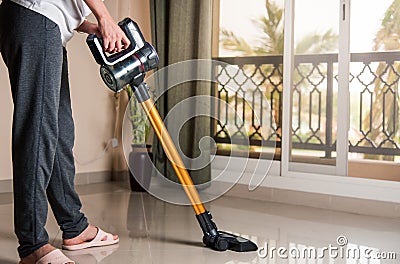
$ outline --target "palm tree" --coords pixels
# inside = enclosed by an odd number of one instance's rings
[[[250,44],[243,38],[236,35],[231,31],[223,29],[221,31],[221,40],[220,42],[221,48],[232,51],[242,56],[255,56],[278,55],[282,55],[284,51],[284,33],[283,8],[273,1],[265,0],[266,15],[253,22],[260,30],[260,40],[258,45]],[[312,33],[305,36],[296,44],[295,51],[296,54],[309,53],[322,53],[331,52],[335,49],[338,39],[338,35],[331,30],[327,30],[324,34]],[[270,101],[271,106],[277,125],[277,141],[281,140],[281,125],[282,83],[278,87],[279,93],[271,93],[277,88],[268,82],[263,83],[265,87],[264,94]],[[268,76],[275,71],[282,75],[283,69],[282,65],[275,69],[273,65],[267,65],[260,68],[264,76]],[[301,65],[297,68],[303,72],[309,72],[313,69],[308,65]],[[249,72],[248,76],[252,76],[255,68],[246,66],[242,69]],[[296,70],[294,78],[295,84],[300,78]],[[275,76],[273,77],[282,79],[282,76]]]
[[[371,106],[373,110],[371,119],[369,110],[363,121],[363,126],[368,127],[371,125],[371,131],[367,136],[376,146],[393,148],[394,144],[388,140],[382,144],[383,140],[390,138],[399,142],[398,133],[398,126],[396,125],[398,118],[399,101],[398,99],[399,93],[398,89],[399,83],[400,63],[394,63],[392,69],[387,62],[380,62],[375,72],[376,78],[374,82],[374,91],[375,99]],[[394,0],[383,16],[380,28],[376,34],[373,50],[378,51],[382,50],[387,51],[400,50],[400,0]],[[371,159],[390,160],[394,160],[394,156],[383,155],[379,156],[369,155],[365,155],[365,158]],[[387,121],[383,123],[383,112]],[[386,132],[390,132],[384,135],[382,134]],[[372,124],[370,124],[370,120],[372,120]]]
[[[282,8],[274,2],[269,0],[265,0],[266,16],[263,16],[253,22],[261,29],[261,32],[260,44],[256,46],[249,44],[244,38],[237,36],[231,31],[223,29],[221,31],[221,47],[227,50],[238,52],[243,56],[257,56],[278,54],[279,55],[283,54],[284,42],[283,8]],[[311,33],[303,37],[297,44],[295,48],[295,54],[309,53],[316,53],[331,52],[333,51],[338,40],[338,35],[330,29],[323,34]]]
[[[283,38],[284,34],[283,27],[283,9],[273,2],[266,0],[266,15],[253,22],[262,30],[261,45],[255,47],[247,43],[247,41],[241,37],[236,36],[232,31],[221,29],[221,44],[224,49],[240,52],[244,56],[280,54],[283,54]]]

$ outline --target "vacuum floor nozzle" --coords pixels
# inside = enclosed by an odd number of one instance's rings
[[[218,231],[216,224],[212,220],[212,216],[210,212],[206,211],[205,213],[200,214],[196,216],[201,227],[203,232],[203,243],[208,247],[218,251],[223,251],[230,250],[238,252],[256,251],[258,248],[256,244],[249,240],[239,236],[223,231]]]
[[[228,249],[233,251],[240,252],[256,251],[258,249],[257,245],[253,242],[249,240],[239,236],[222,231],[218,231],[220,238],[226,240],[228,243]]]
[[[208,247],[215,250],[219,251],[223,251],[230,250],[238,252],[246,252],[255,251],[258,249],[257,245],[253,242],[249,240],[239,236],[223,231],[217,231],[217,235],[215,236],[204,235],[203,239],[203,243]]]

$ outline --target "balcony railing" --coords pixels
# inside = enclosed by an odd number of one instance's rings
[[[283,97],[282,91],[283,77],[283,57],[279,55],[270,56],[214,58],[214,59],[237,67],[218,66],[216,71],[218,83],[213,91],[215,96],[226,103],[223,108],[221,103],[215,109],[219,120],[213,129],[215,141],[219,143],[230,143],[233,137],[242,137],[244,142],[249,142],[254,146],[275,146],[280,147],[281,136]],[[398,126],[399,106],[398,90],[400,75],[400,52],[351,53],[349,84],[350,100],[350,112],[349,151],[353,153],[361,153],[365,155],[375,155],[392,156],[400,155],[400,131]],[[336,147],[336,124],[340,118],[337,114],[338,66],[338,54],[320,54],[316,55],[296,55],[294,69],[292,121],[292,149],[322,151],[327,159],[332,157]],[[262,104],[261,95],[268,99],[269,105]],[[227,131],[235,131],[232,135]],[[238,114],[242,118],[235,118]],[[229,109],[235,109],[234,113]]]

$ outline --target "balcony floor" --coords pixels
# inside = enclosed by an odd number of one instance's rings
[[[119,245],[65,253],[79,264],[106,263],[243,263],[357,263],[350,260],[340,259],[329,262],[329,255],[316,261],[304,259],[294,260],[282,259],[275,255],[273,259],[262,258],[256,253],[216,252],[204,247],[201,242],[202,235],[191,207],[168,204],[145,193],[131,193],[125,183],[101,183],[81,186],[77,186],[83,205],[83,210],[93,224],[121,236]],[[250,200],[224,196],[205,205],[213,213],[214,219],[221,230],[239,232],[244,236],[248,236],[261,247],[268,243],[269,248],[282,246],[288,248],[321,247],[338,246],[336,240],[338,236],[343,235],[348,239],[348,247],[370,248],[386,252],[397,252],[397,260],[371,260],[361,259],[358,263],[399,263],[400,220],[336,212],[313,208]],[[17,241],[13,232],[12,215],[12,206],[10,195],[3,194],[0,200],[0,264],[16,263],[18,259],[16,250]],[[52,215],[50,213],[47,228],[52,242],[56,247],[61,247],[61,233]]]

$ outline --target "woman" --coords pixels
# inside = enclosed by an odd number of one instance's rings
[[[47,203],[50,203],[56,219],[63,233],[63,249],[75,250],[93,246],[109,245],[119,242],[118,236],[109,234],[94,226],[88,224],[87,219],[81,211],[81,202],[74,188],[75,169],[72,149],[74,142],[74,125],[72,117],[65,45],[72,36],[74,30],[100,36],[104,39],[104,49],[108,52],[120,52],[122,47],[130,44],[128,39],[112,18],[101,0],[3,0],[0,6],[0,50],[4,61],[8,69],[14,106],[12,138],[12,145],[15,231],[19,242],[18,252],[23,264],[40,263],[62,264],[75,262],[70,260],[59,250],[50,245],[45,227],[48,212]],[[90,23],[84,19],[92,11],[99,24]]]

